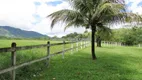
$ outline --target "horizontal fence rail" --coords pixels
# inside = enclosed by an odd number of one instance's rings
[[[47,42],[47,44],[36,45],[30,46],[22,46],[18,47],[17,48],[16,43],[12,43],[11,46],[11,47],[4,48],[0,48],[0,53],[7,52],[11,52],[11,67],[1,70],[0,69],[0,74],[6,73],[7,72],[11,72],[11,80],[16,80],[16,74],[15,70],[22,67],[33,64],[34,63],[39,62],[45,60],[47,60],[47,64],[49,67],[49,64],[50,58],[59,54],[62,54],[63,60],[64,58],[64,53],[68,51],[71,51],[72,54],[74,49],[75,50],[78,51],[79,47],[81,49],[88,47],[90,44],[90,42],[88,41],[80,41],[81,45],[80,46],[78,41],[76,42],[67,42],[63,41],[63,43],[56,43],[50,44],[50,42]],[[16,51],[25,50],[37,48],[41,48],[43,47],[47,47],[47,56],[37,59],[29,61],[30,62],[25,62],[21,64],[17,65],[16,64]],[[56,52],[55,52],[51,54],[50,53],[50,47],[54,46],[58,46],[59,45],[63,45],[63,50]],[[71,44],[71,48],[65,49],[65,45],[67,44]],[[76,46],[72,45],[75,43],[76,43]]]
[[[46,47],[48,45],[46,44],[42,44],[40,45],[25,46],[22,46],[14,48],[9,47],[5,48],[0,48],[0,52],[2,53],[3,52],[10,52],[16,50],[16,51],[25,50],[31,49],[38,48]],[[65,43],[55,43],[53,44],[49,45],[51,46],[55,46],[64,44]],[[75,43],[77,42],[66,42],[65,44],[68,44]]]
[[[102,41],[101,44],[102,42],[102,46],[129,46],[142,47],[142,43],[141,43],[134,45],[127,45],[121,42],[117,42],[107,41]]]

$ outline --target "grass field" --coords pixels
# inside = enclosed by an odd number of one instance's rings
[[[90,48],[85,49],[81,51],[74,53],[74,55],[67,54],[64,60],[60,58],[62,57],[60,56],[52,58],[50,68],[48,69],[46,69],[36,77],[32,79],[35,80],[50,80],[54,79],[59,80],[142,80],[142,49],[138,48],[130,47],[104,47],[102,48],[97,48],[96,51],[98,58],[96,61],[91,60]]]
[[[45,48],[37,48],[28,50],[16,51],[16,57],[17,55],[16,60],[17,58],[16,63],[17,65],[22,63],[37,59],[43,57],[47,56],[47,47],[43,47]],[[27,78],[29,80],[33,77],[33,73],[35,74],[39,74],[39,72],[43,70],[41,70],[42,67],[40,66],[45,66],[45,63],[47,62],[44,61],[36,64],[30,65],[32,66],[27,66],[17,70],[17,79],[20,80],[27,80],[24,78]],[[48,42],[44,40],[0,40],[0,45],[1,49],[3,47],[10,47],[10,46],[12,42],[16,42],[17,44],[17,46],[25,46],[42,44],[46,44]],[[11,63],[11,56],[10,52],[6,52],[8,53],[0,53],[0,70],[10,67]],[[54,46],[50,48],[50,50],[51,54],[59,51],[63,50],[63,45],[57,45],[59,46]],[[11,74],[8,73],[0,75],[0,80],[8,80],[11,78],[9,77],[10,75]],[[51,45],[53,43],[57,43],[62,42],[64,41],[50,41]],[[66,47],[64,48],[69,48],[72,46],[69,44],[64,46]],[[29,73],[27,74],[22,74],[24,73]],[[74,46],[76,45],[75,43]],[[36,66],[37,65],[39,66]]]
[[[73,52],[75,53],[71,55],[70,52],[67,52],[65,56],[65,59],[62,59],[62,55],[59,55],[55,57],[52,57],[50,61],[50,66],[48,69],[45,65],[45,61],[39,62],[34,64],[17,70],[17,80],[142,80],[142,48],[130,47],[108,47],[96,48],[96,50],[97,60],[93,61],[91,58],[91,56],[90,47],[85,49],[78,51],[80,52]],[[18,63],[25,62],[25,60],[30,59],[28,60],[34,59],[38,57],[45,56],[46,53],[45,52],[46,49],[42,48],[40,49],[33,50],[29,50],[18,52],[17,53]],[[0,66],[9,64],[9,59],[10,55],[2,53],[0,57]],[[2,74],[4,75],[0,75],[0,80],[8,80],[9,74]],[[35,44],[42,44],[48,41],[35,41],[34,45]],[[58,46],[53,48],[53,51],[57,51],[61,49],[61,46]],[[22,43],[20,45],[24,44],[24,45],[28,43],[28,42],[22,41],[18,43]],[[5,42],[6,45],[9,42]],[[1,42],[0,42],[1,45],[3,43]],[[32,43],[34,41],[33,39]],[[6,47],[4,44],[3,47],[5,46]]]
[[[17,44],[17,46],[24,46],[33,45],[44,44],[48,43],[46,42],[51,40],[0,40],[0,48],[5,47],[10,47],[12,42],[16,42]],[[51,43],[62,42],[60,41],[51,41]]]

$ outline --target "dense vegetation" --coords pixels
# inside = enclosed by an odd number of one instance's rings
[[[90,33],[87,31],[86,31],[82,34],[76,33],[76,32],[68,34],[68,35],[61,37],[66,40],[70,39],[75,40],[79,40],[90,39]]]
[[[130,28],[125,28],[113,30],[113,35],[110,40],[113,41],[117,42],[121,42],[125,44],[126,45],[133,45],[137,44],[142,43],[142,27],[134,27]]]

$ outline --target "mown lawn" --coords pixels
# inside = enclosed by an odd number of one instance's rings
[[[96,51],[98,59],[94,61],[92,60],[91,59],[90,48],[85,49],[75,53],[72,56],[70,53],[66,54],[65,59],[62,59],[61,56],[54,57],[51,59],[50,68],[46,69],[36,76],[31,80],[142,80],[142,48],[128,47],[104,47],[102,48],[97,48]]]

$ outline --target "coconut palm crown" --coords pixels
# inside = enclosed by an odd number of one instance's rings
[[[65,23],[66,24],[65,29],[71,27],[83,27],[91,29],[92,32],[91,47],[92,45],[91,50],[93,60],[97,59],[96,58],[95,51],[95,33],[97,29],[97,28],[101,28],[105,25],[117,22],[124,22],[127,16],[125,9],[125,4],[124,0],[67,0],[72,8],[73,9],[65,9],[57,11],[47,16],[50,17],[52,21],[51,26],[52,29],[56,23],[61,22]]]

